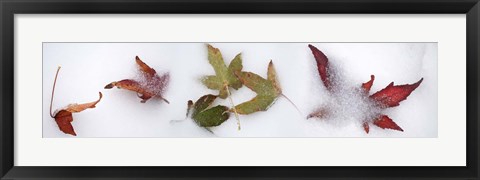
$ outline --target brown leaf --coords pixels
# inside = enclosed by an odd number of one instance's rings
[[[96,101],[88,103],[80,104],[72,104],[68,105],[66,109],[65,110],[70,112],[73,113],[80,112],[88,108],[95,108],[96,104],[101,100],[103,96],[101,92],[99,92],[99,99]]]
[[[329,111],[327,109],[323,108],[320,108],[311,113],[307,116],[307,119],[312,118],[324,118],[329,115]]]
[[[158,97],[168,103],[170,102],[161,96],[166,88],[169,82],[170,77],[168,72],[159,77],[154,69],[150,67],[145,63],[137,56],[136,56],[135,60],[144,78],[140,81],[129,79],[125,79],[120,81],[116,81],[108,84],[103,88],[110,89],[114,87],[127,90],[136,92],[138,97],[142,99],[141,102],[144,103],[150,99],[154,97]]]
[[[106,88],[104,89],[110,89],[116,86],[116,87],[120,89],[124,89],[132,91],[137,92],[138,97],[142,99],[142,101],[140,102],[144,103],[155,95],[153,92],[146,90],[148,89],[143,88],[141,84],[134,80],[129,79],[125,79],[117,82],[113,82],[104,87]]]
[[[103,93],[99,92],[99,99],[96,101],[88,103],[80,104],[71,104],[69,105],[65,108],[57,111],[54,116],[56,122],[62,132],[76,136],[76,134],[73,127],[71,123],[73,120],[72,113],[75,113],[83,111],[86,109],[91,108],[95,108],[96,104],[102,99],[102,94]]]
[[[137,56],[134,58],[136,58],[136,62],[139,66],[140,70],[147,75],[147,76],[151,78],[155,76],[156,75],[156,71],[152,68],[150,67],[146,64]]]
[[[58,110],[53,114],[52,111],[52,107],[54,98],[54,94],[57,80],[58,74],[61,68],[60,66],[59,66],[56,73],[53,86],[52,91],[50,106],[50,110],[49,112],[51,117],[54,118],[59,128],[62,132],[76,136],[76,134],[73,127],[71,123],[73,120],[72,113],[75,113],[80,112],[88,108],[95,108],[96,104],[100,101],[102,97],[102,93],[100,91],[99,94],[99,99],[96,101],[88,103],[80,104],[71,104],[66,107],[66,108]]]
[[[72,113],[68,111],[64,110],[60,110],[57,114],[56,112],[55,118],[54,116],[56,122],[58,126],[61,131],[67,134],[72,134],[70,135],[76,136],[76,134],[72,125],[71,124],[72,120],[73,121]]]

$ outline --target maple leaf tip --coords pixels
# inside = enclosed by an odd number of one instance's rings
[[[106,89],[110,89],[114,87],[114,83],[110,83],[108,84],[103,88]]]
[[[143,65],[141,64],[143,64],[147,65],[137,56],[136,56],[135,60],[138,65],[141,66]]]
[[[161,99],[166,102],[167,104],[171,104],[170,103],[167,99],[163,98]]]
[[[391,129],[403,132],[405,131],[399,126],[397,124],[395,128],[391,128]]]
[[[421,84],[422,83],[424,78],[423,77],[416,83],[414,83],[418,85],[417,86]]]
[[[367,133],[365,134],[369,134],[369,128],[370,130],[369,125],[367,122],[364,122],[363,125],[364,131]]]
[[[308,46],[311,50],[313,52],[320,52],[321,55],[325,56],[326,59],[326,55],[316,47],[310,44]]]

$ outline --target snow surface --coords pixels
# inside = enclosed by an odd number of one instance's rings
[[[57,66],[62,67],[58,77],[53,110],[58,109],[72,103],[83,103],[97,100],[99,90],[105,95],[96,108],[73,114],[73,125],[78,137],[437,137],[437,43],[311,43],[327,55],[331,66],[335,68],[335,76],[341,79],[341,92],[329,94],[321,81],[317,71],[315,61],[307,43],[210,43],[220,49],[227,64],[234,58],[237,53],[242,53],[244,70],[256,73],[266,78],[268,62],[273,60],[283,92],[289,98],[299,107],[301,114],[283,97],[279,97],[269,110],[248,115],[240,115],[242,129],[238,132],[236,120],[232,113],[229,120],[217,127],[211,128],[215,135],[199,127],[190,119],[175,123],[170,121],[184,119],[188,100],[196,100],[202,95],[219,93],[203,86],[199,79],[205,75],[213,75],[214,72],[207,59],[207,49],[205,43],[43,43],[43,137],[73,137],[60,131],[55,122],[49,115],[49,106],[53,82]],[[138,70],[134,60],[137,55],[147,64],[161,74],[169,71],[171,80],[163,96],[171,103],[167,104],[158,98],[141,103],[136,93],[117,89],[103,89],[104,86],[113,81],[138,77]],[[397,85],[414,83],[423,77],[424,81],[412,94],[397,107],[381,110],[377,109],[361,98],[355,88],[368,81],[373,73],[375,79],[370,94],[384,88],[392,81]],[[371,124],[369,134],[364,133],[360,120],[379,111],[387,115],[395,121],[405,131],[384,130]],[[316,109],[331,104],[334,114],[324,119],[306,119],[307,115]],[[233,101],[237,104],[248,100],[256,95],[249,89],[244,87],[236,91],[231,89]],[[216,104],[230,105],[229,100],[216,100]]]

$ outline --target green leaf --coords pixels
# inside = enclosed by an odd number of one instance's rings
[[[243,69],[241,55],[240,53],[233,59],[228,67],[226,65],[221,54],[220,50],[208,44],[207,43],[208,53],[208,59],[210,63],[214,69],[215,75],[206,76],[202,78],[202,82],[207,88],[215,90],[219,90],[219,97],[223,99],[229,97],[228,88],[231,87],[235,89],[239,89],[242,85],[241,81],[236,77],[235,73],[239,72]]]
[[[217,97],[217,96],[210,94],[201,97],[194,103],[191,101],[188,102],[188,111],[186,112],[191,112],[191,116],[195,123],[202,127],[210,127],[217,126],[229,119],[229,111],[228,113],[229,107],[219,105],[214,107],[209,108],[213,103]]]
[[[267,80],[258,75],[250,72],[240,72],[236,73],[242,84],[246,86],[256,93],[258,95],[252,99],[248,101],[235,106],[237,113],[242,114],[250,114],[259,111],[266,111],[282,93],[279,82],[278,82],[275,69],[273,65],[272,61],[270,61],[267,74]]]

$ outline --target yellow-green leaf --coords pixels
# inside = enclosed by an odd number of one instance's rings
[[[266,111],[274,102],[282,92],[281,91],[280,85],[277,79],[276,72],[274,67],[272,61],[270,61],[267,74],[267,80],[258,75],[250,72],[242,72],[236,73],[242,84],[249,88],[258,95],[252,99],[248,101],[235,106],[237,113],[242,114],[250,114],[259,111]]]
[[[227,67],[221,54],[220,50],[208,44],[207,43],[208,53],[208,61],[212,66],[215,72],[215,75],[212,75],[203,77],[202,82],[207,88],[215,90],[219,90],[219,98],[225,99],[228,95],[228,88],[231,87],[235,89],[239,89],[242,85],[240,81],[235,75],[236,72],[240,72],[243,68],[241,54],[236,55],[236,56],[231,62],[229,66]]]

